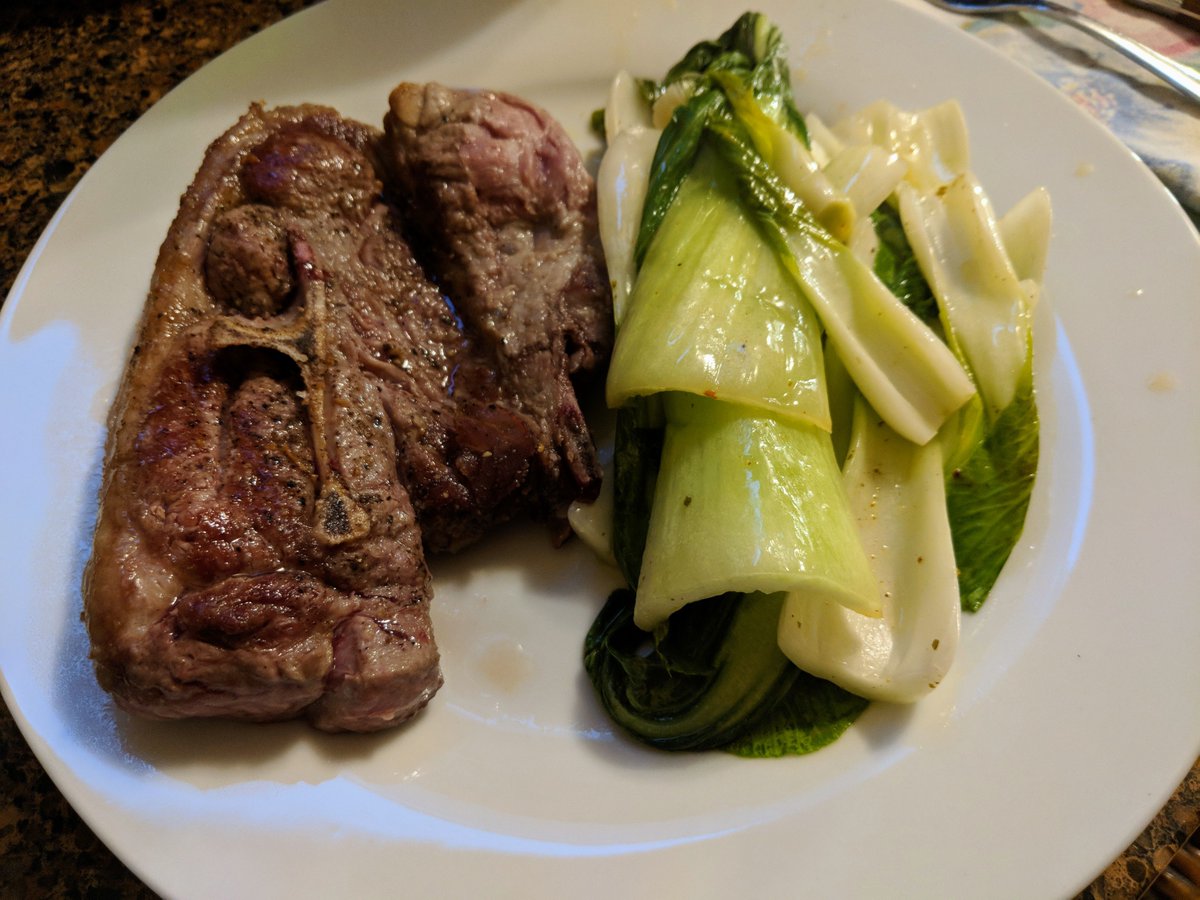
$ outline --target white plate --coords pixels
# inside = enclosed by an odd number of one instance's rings
[[[931,698],[912,710],[874,706],[841,742],[810,757],[771,761],[652,753],[613,736],[580,671],[580,642],[612,579],[577,546],[553,553],[537,530],[511,532],[436,570],[435,616],[448,683],[431,707],[410,727],[379,737],[325,737],[298,725],[144,724],[119,716],[91,678],[77,586],[88,550],[106,415],[161,239],[205,146],[253,100],[328,102],[363,120],[379,122],[390,86],[408,78],[511,89],[547,105],[587,147],[586,120],[618,65],[657,75],[693,41],[720,33],[742,9],[729,3],[379,2],[322,5],[262,33],[195,75],[142,118],[89,172],[41,240],[4,308],[0,334],[0,497],[0,651],[6,700],[44,766],[88,823],[149,885],[170,896],[357,896],[431,892],[435,896],[704,896],[757,895],[1063,896],[1081,887],[1125,847],[1168,797],[1200,750],[1200,464],[1200,244],[1192,227],[1151,175],[1095,124],[1032,77],[921,11],[877,0],[786,0],[762,5],[786,28],[801,104],[830,117],[883,95],[911,108],[958,96],[972,126],[976,168],[1002,210],[1038,183],[1052,190],[1057,222],[1037,355],[1045,451],[1026,532],[983,613],[967,620],[958,668]]]

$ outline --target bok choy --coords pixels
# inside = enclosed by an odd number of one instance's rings
[[[912,702],[943,678],[957,646],[959,608],[978,609],[1019,536],[1037,466],[1037,415],[1033,394],[1031,316],[1045,262],[1049,206],[1037,194],[999,223],[968,166],[964,120],[953,102],[913,115],[882,103],[831,127],[795,107],[781,34],[764,16],[747,12],[717,39],[696,44],[658,83],[618,75],[602,118],[607,149],[598,174],[599,221],[613,284],[617,337],[607,383],[607,402],[618,410],[614,457],[611,553],[630,587],[612,596],[586,638],[584,662],[599,697],[617,724],[647,743],[672,750],[721,747],[752,756],[811,751],[840,735],[871,699]]]

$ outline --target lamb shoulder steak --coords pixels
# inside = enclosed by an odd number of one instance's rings
[[[84,583],[84,614],[99,682],[126,711],[157,718],[219,716],[261,721],[303,717],[324,731],[371,731],[395,725],[421,710],[443,682],[428,610],[432,591],[425,553],[457,550],[514,515],[540,515],[560,535],[567,503],[596,495],[601,474],[571,379],[602,366],[611,342],[611,300],[596,237],[593,188],[576,150],[550,116],[518,98],[490,92],[402,84],[392,95],[384,133],[316,105],[251,110],[210,146],[162,245],[133,350],[110,417],[98,520]]]

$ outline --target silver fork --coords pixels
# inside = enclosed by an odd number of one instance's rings
[[[1130,4],[1156,13],[1161,16],[1167,17],[1179,23],[1187,25],[1194,29],[1200,29],[1200,5],[1194,0],[1127,0]]]
[[[1008,13],[1039,13],[1059,20],[1076,27],[1115,49],[1152,72],[1194,102],[1200,104],[1200,71],[1179,63],[1136,41],[1116,32],[1099,22],[1078,12],[1074,9],[1049,0],[948,0],[928,0],[935,6],[952,12],[971,15],[998,15]]]

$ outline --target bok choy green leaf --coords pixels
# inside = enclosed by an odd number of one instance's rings
[[[590,629],[585,644],[584,665],[612,719],[646,743],[663,749],[700,750],[723,746],[749,729],[785,695],[801,674],[773,644],[783,595],[719,596],[691,606],[674,616],[670,628],[652,638],[633,624],[633,599],[630,590],[614,592]]]
[[[1032,357],[1031,353],[1017,383],[1013,399],[999,414],[986,423],[980,417],[975,446],[963,461],[952,469],[946,488],[947,505],[958,565],[961,602],[965,610],[975,612],[983,605],[1022,532],[1036,477],[1039,452],[1038,414],[1032,376]]]

